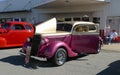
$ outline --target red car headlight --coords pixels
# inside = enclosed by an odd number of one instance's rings
[[[27,42],[32,42],[32,38],[30,37],[28,37],[27,40]]]

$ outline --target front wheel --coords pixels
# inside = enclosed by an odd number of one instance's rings
[[[58,66],[59,66],[63,65],[66,61],[67,57],[67,53],[65,49],[63,48],[58,48],[58,49],[55,54],[53,58],[53,62]]]

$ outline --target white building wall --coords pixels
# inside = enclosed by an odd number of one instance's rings
[[[110,16],[120,16],[120,0],[111,0],[110,5],[109,3],[109,7],[111,14],[110,12]]]
[[[106,13],[105,8],[103,8],[107,5],[103,4],[99,4],[97,5],[86,5],[88,6],[84,5],[80,6],[70,7],[56,8],[50,8],[40,9],[36,9],[37,12],[46,14],[49,13],[53,14],[53,16],[58,17],[78,17],[76,16],[83,17],[84,15],[88,15],[90,17],[90,21],[92,21],[92,18],[95,17],[100,17],[101,18],[101,22],[100,27],[101,28],[103,29],[106,23],[106,19],[105,21],[106,17],[106,15],[105,17]],[[73,9],[75,10],[70,10]],[[46,17],[45,15],[44,17]]]

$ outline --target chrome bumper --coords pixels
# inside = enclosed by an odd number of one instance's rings
[[[42,61],[47,61],[47,58],[45,58],[34,56],[30,56],[31,58]],[[21,51],[23,50],[18,51],[20,52],[20,55],[22,55],[26,56],[27,55],[23,52]]]

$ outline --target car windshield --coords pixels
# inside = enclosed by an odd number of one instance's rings
[[[10,24],[8,23],[4,23],[6,24],[2,24],[1,27],[2,28],[6,29],[10,27]]]
[[[72,28],[72,25],[71,24],[63,23],[61,24],[57,24],[57,30],[61,31],[65,31],[70,32]]]

